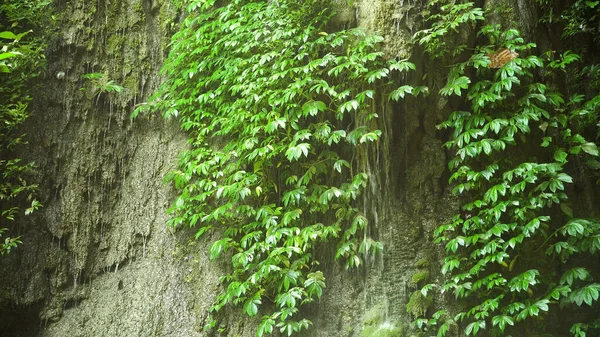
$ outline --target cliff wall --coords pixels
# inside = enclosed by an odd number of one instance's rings
[[[37,162],[44,209],[21,229],[24,244],[2,261],[5,307],[0,324],[7,327],[1,336],[202,336],[207,311],[216,293],[220,265],[208,262],[206,241],[193,241],[186,230],[175,232],[166,227],[166,209],[173,200],[174,191],[162,182],[162,175],[175,165],[177,155],[186,145],[186,137],[173,121],[166,121],[158,116],[143,116],[131,123],[129,115],[138,103],[145,102],[161,81],[159,72],[169,40],[180,15],[167,0],[117,0],[75,1],[57,0],[56,9],[62,14],[61,35],[52,42],[44,81],[47,89],[36,98],[34,115],[29,122],[29,157]],[[362,203],[370,219],[371,234],[384,243],[385,252],[356,272],[348,272],[333,261],[334,251],[320,252],[327,263],[327,288],[321,302],[310,306],[306,313],[315,325],[302,335],[320,337],[379,337],[378,331],[393,331],[398,337],[411,319],[405,307],[416,288],[412,275],[429,273],[435,277],[441,252],[431,241],[433,230],[456,210],[456,203],[448,197],[446,157],[441,141],[445,136],[434,128],[450,111],[447,101],[432,94],[425,104],[409,99],[400,104],[379,102],[378,112],[383,141],[360,155],[369,172],[370,185]],[[393,57],[407,57],[414,53],[408,41],[422,23],[417,14],[424,9],[422,1],[361,0],[351,7],[341,0],[337,22],[340,26],[360,26],[386,37],[386,53]],[[253,336],[256,322],[232,314],[219,329],[218,336]],[[444,81],[432,65],[417,59],[417,72],[409,79],[434,88]],[[109,80],[126,88],[122,93],[108,92]],[[91,73],[103,73],[95,82],[81,76]]]

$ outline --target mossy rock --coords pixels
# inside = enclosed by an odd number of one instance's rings
[[[413,274],[412,277],[411,281],[411,285],[415,287],[417,286],[422,282],[424,283],[428,281],[429,279],[430,275],[429,271],[425,270],[424,271],[420,271]]]
[[[422,268],[424,269],[429,267],[430,265],[430,263],[428,259],[427,258],[423,258],[419,260],[414,264],[415,268]]]
[[[403,327],[388,323],[383,324],[366,326],[361,333],[360,337],[403,337]]]
[[[406,306],[406,311],[414,317],[421,317],[425,315],[427,311],[431,306],[433,302],[432,298],[428,296],[423,296],[420,290],[416,290],[411,296]]]
[[[385,321],[386,313],[386,305],[383,303],[379,303],[366,312],[363,319],[364,328],[359,337],[402,337],[404,328],[401,322],[392,323]]]
[[[372,326],[382,324],[385,316],[385,307],[383,303],[380,303],[374,306],[365,313],[363,320],[363,324],[366,326]]]

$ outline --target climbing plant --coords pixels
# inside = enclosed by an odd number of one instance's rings
[[[467,335],[475,335],[484,330],[495,336],[562,336],[569,332],[576,337],[595,336],[600,332],[599,308],[600,286],[597,264],[600,247],[600,219],[592,216],[598,212],[597,205],[587,205],[578,199],[578,190],[589,184],[597,190],[600,166],[598,149],[600,98],[597,57],[592,53],[598,47],[592,44],[581,50],[558,50],[538,51],[534,43],[527,43],[515,28],[487,23],[485,12],[470,2],[452,3],[433,1],[430,8],[435,13],[431,26],[416,35],[417,40],[432,57],[446,59],[453,63],[447,74],[447,82],[438,94],[448,98],[456,108],[439,128],[451,130],[452,136],[446,145],[453,155],[449,165],[454,192],[463,201],[460,213],[435,231],[436,242],[445,244],[446,254],[441,271],[446,281],[441,284],[428,284],[421,289],[422,296],[428,296],[435,287],[461,301],[465,310],[454,312],[439,310],[429,317],[418,317],[414,323],[417,328],[443,336],[456,324]],[[560,17],[565,36],[576,34],[572,24],[598,21],[597,1],[573,1],[567,6]],[[474,45],[451,45],[448,41],[457,40],[459,30],[475,30],[477,34]],[[558,315],[567,327],[564,332],[550,318]],[[553,5],[540,0],[540,8],[548,10]],[[582,86],[578,81],[586,77],[593,80]],[[597,41],[598,33],[595,29],[590,40]],[[548,23],[557,17],[545,16]],[[581,29],[580,34],[591,34]]]
[[[357,29],[334,31],[328,23],[333,14],[327,0],[292,1],[287,0],[259,1],[235,0],[222,4],[216,1],[182,1],[187,14],[173,40],[163,71],[167,79],[155,97],[154,109],[161,110],[166,118],[176,118],[189,136],[190,149],[181,154],[178,168],[165,176],[180,192],[170,211],[173,216],[168,225],[197,227],[196,238],[211,234],[210,258],[229,262],[229,272],[221,277],[222,288],[210,310],[213,315],[227,306],[239,307],[248,316],[262,315],[256,334],[260,337],[277,329],[287,335],[308,328],[311,322],[299,316],[299,308],[321,297],[326,284],[316,250],[328,242],[338,245],[334,256],[349,268],[362,266],[365,256],[382,250],[382,243],[370,238],[367,216],[358,209],[358,199],[368,182],[368,176],[350,154],[377,142],[382,133],[377,127],[378,112],[374,101],[379,98],[398,100],[421,92],[424,88],[393,85],[396,73],[411,71],[415,65],[403,59],[386,61],[378,47],[383,39]],[[206,329],[214,327],[216,321],[211,317]]]
[[[30,214],[42,205],[34,197],[37,185],[30,182],[29,177],[34,163],[24,161],[18,151],[18,147],[26,143],[25,136],[19,129],[29,115],[29,104],[31,100],[31,90],[36,85],[33,81],[40,73],[44,65],[44,49],[46,45],[45,32],[40,29],[51,22],[51,13],[48,9],[49,1],[13,0],[15,1],[4,1],[0,6],[0,43],[2,47],[0,55],[0,216],[0,255],[4,255],[21,243],[20,237],[9,236],[9,228],[23,216]]]
[[[88,80],[89,84],[91,84],[91,88],[85,87],[80,88],[80,90],[88,93],[93,100],[94,98],[97,105],[100,99],[103,94],[117,94],[121,93],[126,90],[124,87],[118,84],[113,80],[109,79],[104,73],[87,73],[82,75],[82,79]]]

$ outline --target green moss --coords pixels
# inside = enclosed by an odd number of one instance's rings
[[[363,322],[365,326],[376,325],[378,325],[382,323],[385,316],[385,307],[383,303],[379,303],[366,312],[363,319]]]
[[[139,90],[138,89],[139,78],[138,78],[137,74],[132,76],[127,76],[124,81],[123,84],[124,87],[127,88],[128,92],[133,95],[137,95]]]
[[[425,270],[424,271],[420,271],[413,274],[412,277],[411,281],[411,285],[415,287],[419,285],[419,283],[423,282],[427,282],[429,279],[430,275],[429,271]]]
[[[120,34],[114,34],[109,37],[106,48],[108,56],[109,55],[113,55],[117,58],[119,56],[124,43],[123,38]]]
[[[379,303],[366,312],[363,319],[364,328],[359,337],[399,337],[403,336],[403,326],[400,322],[394,323],[385,322],[386,307],[384,303]]]
[[[162,31],[164,32],[169,31],[169,30],[174,28],[175,23],[173,20],[174,15],[173,14],[173,9],[169,6],[162,4],[159,9],[160,13],[159,17],[161,18],[160,25]]]
[[[430,263],[428,259],[427,258],[423,258],[419,260],[413,265],[417,268],[428,268],[430,265]]]
[[[132,8],[133,12],[134,12],[138,15],[142,15],[143,17],[143,8],[141,0],[140,2],[136,2],[132,4]]]
[[[96,38],[92,37],[88,39],[87,38],[87,43],[85,47],[87,51],[92,51],[94,49],[95,43],[95,39]]]
[[[394,325],[389,323],[385,323],[380,325],[370,326],[366,326],[361,333],[360,337],[403,337],[403,327]]]
[[[411,296],[409,301],[406,306],[406,311],[414,317],[420,317],[425,315],[427,311],[431,306],[433,301],[432,301],[431,297],[422,295],[420,290],[414,292]]]

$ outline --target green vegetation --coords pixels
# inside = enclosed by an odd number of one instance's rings
[[[263,315],[256,334],[260,337],[277,329],[287,336],[309,327],[310,321],[299,318],[299,307],[321,297],[326,284],[315,252],[325,243],[337,243],[336,259],[343,261],[348,269],[362,265],[364,256],[380,251],[383,245],[369,237],[368,221],[358,208],[359,198],[368,181],[362,163],[350,154],[376,144],[382,132],[377,129],[377,102],[387,98],[396,100],[425,91],[425,87],[393,86],[398,73],[415,69],[407,60],[386,60],[376,47],[383,39],[355,30],[333,32],[327,23],[331,15],[325,0],[293,1],[232,1],[219,7],[215,1],[183,1],[188,13],[173,41],[164,69],[167,80],[156,95],[154,107],[168,118],[177,118],[190,136],[191,148],[180,156],[179,168],[165,177],[181,192],[171,208],[171,226],[197,227],[196,239],[209,232],[218,239],[210,245],[210,258],[231,260],[229,272],[221,277],[222,289],[210,311],[215,315],[226,306],[238,306],[247,316]],[[447,66],[447,83],[437,94],[455,110],[439,127],[453,132],[446,146],[455,155],[449,164],[455,194],[464,202],[460,213],[435,231],[436,242],[445,244],[447,254],[441,272],[448,278],[442,285],[426,284],[430,272],[420,269],[411,279],[417,289],[411,296],[405,310],[415,318],[414,327],[442,336],[455,326],[472,336],[486,329],[493,335],[527,335],[557,332],[555,322],[537,319],[559,312],[569,312],[570,333],[577,337],[599,334],[597,269],[593,262],[600,248],[600,220],[589,216],[595,210],[576,202],[574,185],[597,184],[600,176],[598,158],[600,69],[595,55],[585,48],[541,51],[521,37],[518,29],[488,23],[485,11],[470,2],[434,0],[428,5],[430,27],[417,33],[415,39],[435,62]],[[559,4],[538,0],[544,23],[561,27],[565,38],[581,35],[598,42],[598,1],[575,1]],[[463,301],[465,310],[453,314],[442,309],[425,318],[434,301],[429,293],[437,287]],[[368,321],[362,335],[401,335],[403,330],[379,321]],[[476,30],[476,38],[461,44],[460,29]],[[422,259],[415,266],[425,270],[429,264]],[[212,317],[206,329],[216,327]]]
[[[427,258],[423,258],[419,260],[414,264],[415,269],[416,268],[422,268],[424,269],[429,268],[430,264],[429,260]]]
[[[426,314],[428,309],[432,306],[433,302],[432,297],[424,295],[421,291],[416,291],[412,293],[412,294],[406,306],[406,312],[412,315],[412,317],[421,317]]]
[[[363,331],[361,332],[360,337],[402,337],[403,335],[402,329],[388,324],[384,324],[377,326],[369,326],[365,327]]]
[[[26,143],[25,136],[19,129],[29,115],[28,105],[31,100],[30,93],[34,85],[33,81],[40,73],[44,65],[44,54],[45,42],[40,33],[42,25],[48,23],[51,18],[46,8],[51,1],[15,0],[13,1],[4,1],[0,8],[0,41],[2,48],[0,55],[0,122],[0,190],[0,237],[4,236],[0,244],[0,255],[4,255],[21,243],[20,237],[11,237],[9,229],[15,222],[19,222],[21,216],[30,214],[41,206],[34,196],[37,186],[28,181],[28,173],[33,169],[33,163],[23,161],[17,153],[18,146]]]
[[[96,99],[96,104],[98,103],[102,94],[110,94],[112,93],[117,94],[122,93],[125,89],[124,87],[118,84],[113,80],[109,79],[104,73],[89,73],[82,75],[82,79],[88,80],[91,85],[89,89],[85,87],[80,88],[81,91],[85,91],[89,93],[91,99]]]
[[[527,43],[515,28],[486,24],[484,11],[470,2],[461,3],[434,1],[430,4],[433,14],[431,27],[417,34],[418,41],[432,57],[448,62],[447,84],[438,93],[443,97],[448,97],[456,109],[439,128],[452,130],[452,139],[445,145],[455,155],[449,164],[454,191],[464,201],[461,213],[435,231],[436,241],[445,244],[447,254],[441,270],[448,280],[440,286],[442,293],[451,293],[465,305],[465,309],[452,316],[446,311],[439,311],[430,318],[424,318],[425,310],[410,309],[413,314],[422,317],[415,321],[415,327],[444,336],[451,325],[458,323],[467,335],[475,335],[486,329],[494,336],[516,335],[565,336],[568,332],[575,337],[596,336],[600,333],[599,309],[600,277],[597,261],[600,248],[600,219],[589,216],[598,210],[579,201],[576,189],[591,184],[597,190],[600,165],[598,154],[600,95],[598,57],[592,53],[593,49],[572,44],[569,49],[541,51],[532,43]],[[598,42],[598,1],[539,2],[540,8],[546,12],[545,22],[563,28],[563,37]],[[457,45],[459,29],[477,29],[477,37],[473,44]],[[429,284],[419,292],[425,297],[436,285]],[[564,330],[550,318],[560,315]],[[417,302],[418,295],[414,294],[410,302]]]
[[[428,282],[430,275],[429,271],[425,270],[422,271],[419,271],[413,274],[411,280],[411,285],[415,287],[416,287],[424,282]]]
[[[209,231],[220,237],[210,246],[210,258],[231,261],[230,272],[221,277],[223,288],[211,309],[214,314],[229,305],[237,306],[248,316],[263,315],[256,336],[271,333],[276,328],[286,335],[308,328],[311,322],[297,317],[299,307],[321,297],[326,284],[315,253],[322,243],[337,242],[336,260],[344,261],[347,268],[360,267],[364,256],[380,251],[383,245],[369,237],[368,221],[358,208],[358,198],[369,180],[363,168],[351,155],[355,148],[364,148],[376,143],[382,132],[377,129],[375,100],[388,96],[395,101],[423,90],[406,85],[393,87],[394,74],[414,69],[414,65],[404,60],[385,61],[377,47],[384,39],[355,30],[332,32],[327,24],[331,14],[327,1],[250,1],[234,0],[220,7],[213,1],[185,1],[188,15],[173,38],[170,54],[163,67],[167,80],[156,96],[156,109],[163,111],[166,118],[177,118],[190,136],[191,149],[181,155],[179,168],[166,177],[181,193],[170,210],[173,215],[169,225],[197,227],[197,239]],[[211,320],[206,329],[214,328],[216,322]]]
[[[363,321],[364,327],[359,337],[399,337],[403,336],[403,325],[398,322],[394,324],[386,321],[386,305],[382,303],[374,306],[366,312]]]
[[[83,80],[84,79],[90,80],[93,86],[93,90],[98,92],[98,95],[104,92],[109,93],[114,92],[119,93],[123,92],[125,88],[123,86],[116,84],[113,80],[109,80],[104,73],[89,73],[82,75]],[[87,90],[87,88],[81,88],[81,90]]]

